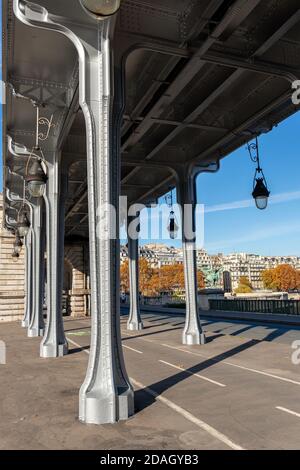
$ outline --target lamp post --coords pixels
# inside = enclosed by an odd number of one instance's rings
[[[169,217],[169,219],[167,229],[169,233],[171,239],[176,239],[178,235],[179,226],[178,226],[174,210],[173,209],[173,190],[171,189],[169,194],[165,197],[165,200],[168,206],[171,210]]]
[[[253,188],[252,197],[254,198],[256,206],[259,210],[263,210],[267,208],[268,203],[268,199],[270,195],[270,192],[268,188],[266,179],[263,171],[260,165],[260,158],[259,151],[258,138],[256,137],[255,143],[248,143],[247,146],[250,157],[253,162],[257,164],[257,166],[254,177],[253,184]]]

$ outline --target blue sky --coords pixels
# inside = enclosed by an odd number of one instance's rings
[[[251,161],[245,147],[241,148],[223,160],[218,174],[203,174],[198,177],[197,185],[198,189],[198,201],[204,204],[208,211],[205,216],[205,248],[210,252],[230,252],[241,251],[269,255],[300,255],[300,161],[299,154],[300,138],[300,114],[299,112],[275,128],[269,133],[261,136],[259,140],[260,145],[261,163],[271,191],[270,204],[264,212],[256,209],[254,203],[249,202],[249,207],[229,210],[209,211],[213,206],[224,204],[251,199],[252,184],[255,166]]]

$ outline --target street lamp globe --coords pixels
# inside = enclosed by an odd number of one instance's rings
[[[267,208],[268,203],[268,199],[270,195],[270,191],[267,188],[265,183],[264,178],[257,178],[256,180],[256,184],[254,189],[252,195],[255,200],[256,206],[259,210],[263,210]]]
[[[23,212],[19,217],[18,224],[17,222],[18,233],[19,237],[24,238],[22,237],[26,237],[29,231],[30,227],[30,223],[27,217],[26,213]]]
[[[47,177],[42,167],[40,160],[35,160],[31,166],[25,178],[27,185],[29,191],[32,197],[37,198],[41,198],[44,193],[47,180]]]
[[[23,245],[22,241],[19,235],[17,234],[15,239],[13,253],[13,257],[19,257],[22,249]]]
[[[113,15],[117,12],[120,7],[121,0],[81,0],[84,7],[92,13],[93,13],[100,16],[109,16]]]

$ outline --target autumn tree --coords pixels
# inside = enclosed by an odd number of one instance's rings
[[[279,291],[285,291],[299,289],[300,287],[300,272],[291,266],[287,264],[283,264],[272,269],[266,270],[262,273],[262,277],[265,287],[271,289],[275,289]]]
[[[266,289],[275,289],[276,287],[274,283],[274,269],[267,269],[262,272],[262,278],[263,284]]]
[[[160,295],[163,292],[173,292],[177,290],[183,290],[185,287],[184,266],[181,264],[165,265],[160,268],[154,269],[145,258],[140,258],[139,265],[139,290],[143,295],[152,296]],[[121,264],[120,272],[121,280],[121,290],[127,292],[130,290],[129,281],[129,261],[127,260]],[[199,270],[197,276],[198,284],[198,288],[201,289],[205,287],[204,274]]]
[[[121,262],[120,273],[120,281],[121,291],[126,292],[130,291],[129,290],[129,262],[130,261],[126,260],[122,263]]]
[[[241,276],[239,281],[239,285],[235,292],[240,294],[247,293],[251,293],[253,292],[253,288],[250,281],[247,276]]]

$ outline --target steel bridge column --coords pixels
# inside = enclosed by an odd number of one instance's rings
[[[33,269],[32,248],[33,250],[32,244],[33,238],[32,229],[30,229],[25,239],[25,282],[26,290],[25,305],[25,309],[24,316],[22,322],[22,327],[28,328],[30,323],[33,307]]]
[[[103,424],[126,419],[134,413],[133,391],[125,369],[120,333],[120,265],[119,218],[120,173],[120,128],[124,105],[123,92],[123,77],[119,70],[115,69],[114,98],[113,93],[113,71],[109,36],[110,20],[98,22],[96,35],[98,42],[89,46],[85,45],[87,56],[85,64],[81,63],[81,87],[86,87],[81,92],[81,105],[86,119],[88,142],[87,150],[89,207],[90,276],[91,284],[91,340],[90,359],[86,377],[80,391],[80,405],[79,414],[80,420],[86,423]]]
[[[137,228],[139,224],[139,214],[136,216],[128,216],[127,228],[128,240],[128,249],[129,271],[130,295],[130,307],[129,316],[128,320],[127,325],[128,330],[138,331],[143,329],[143,325],[140,312],[139,287],[139,246],[138,231],[134,230],[136,236],[132,238],[130,231],[130,227],[133,222]]]
[[[66,187],[61,185],[60,176],[60,156],[59,152],[46,152],[46,156],[48,171],[48,179],[46,187],[46,193],[44,197],[46,209],[46,228],[47,272],[47,322],[45,332],[40,349],[40,356],[46,358],[63,356],[68,353],[68,345],[65,337],[62,314],[62,293],[63,285],[62,266],[63,262],[64,238],[65,192]]]
[[[33,215],[32,220],[32,230],[34,234],[34,241],[32,253],[33,271],[33,293],[34,297],[32,314],[28,330],[28,337],[34,337],[43,336],[44,330],[43,307],[44,281],[44,252],[45,248],[44,243],[43,218],[43,199],[36,199],[35,203],[32,207],[32,211]]]
[[[14,0],[14,10],[17,17],[29,26],[39,27],[62,33],[72,41],[78,52],[79,62],[79,103],[85,116],[87,140],[87,164],[89,220],[91,304],[91,342],[89,363],[85,380],[80,390],[79,405],[79,419],[86,423],[96,424],[113,423],[119,420],[126,419],[134,413],[134,394],[125,369],[120,332],[120,276],[119,205],[120,183],[120,131],[124,107],[124,79],[121,69],[113,67],[111,44],[115,22],[115,17],[100,18],[88,13],[84,16],[84,11],[78,1],[74,3],[75,14],[66,7],[64,18],[60,6],[58,12],[54,1],[53,13],[28,2]],[[59,225],[57,160],[50,166],[46,203],[47,212],[48,266],[48,302],[49,306],[48,323],[42,348],[43,355],[48,356],[66,353],[67,347],[62,327],[61,306],[61,276],[58,266],[59,245],[57,240],[62,238],[62,220]],[[116,60],[116,64],[121,67],[120,62]],[[112,215],[115,211],[114,224]]]
[[[196,345],[205,344],[205,336],[202,329],[199,314],[198,290],[197,283],[196,241],[196,235],[195,231],[196,223],[195,217],[196,211],[196,179],[197,173],[189,169],[180,176],[177,186],[178,201],[181,207],[182,215],[182,237],[185,281],[186,301],[186,319],[182,337],[183,344],[188,345]]]

